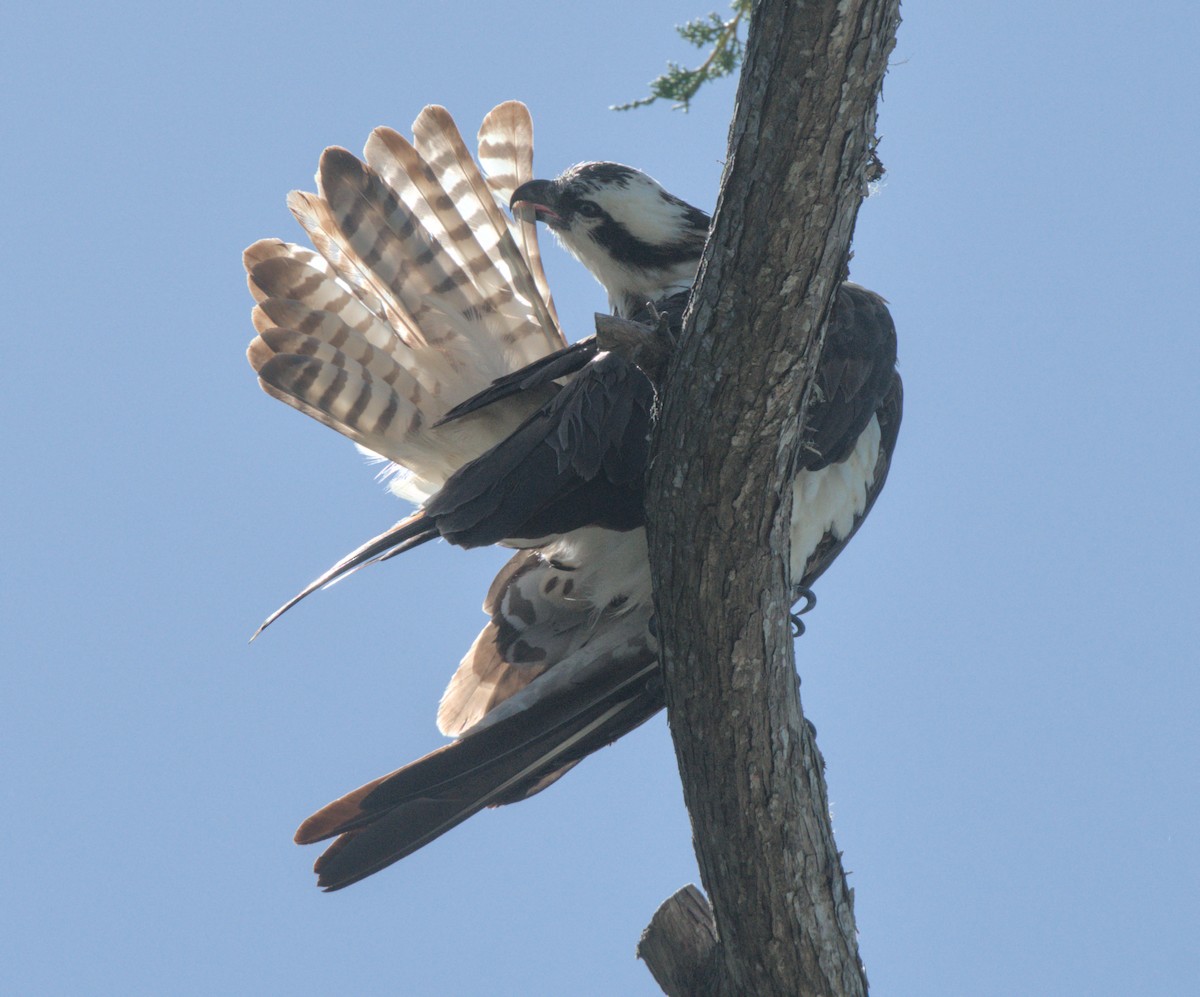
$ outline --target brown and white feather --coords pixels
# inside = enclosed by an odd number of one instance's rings
[[[533,130],[531,118],[525,105],[517,101],[509,101],[495,107],[485,118],[477,135],[479,158],[487,185],[497,200],[504,205],[509,205],[515,190],[521,185],[533,179]],[[560,327],[541,259],[535,217],[531,211],[519,210],[513,214],[508,223],[523,256],[527,259],[540,299],[545,302],[548,313],[548,326]]]
[[[341,148],[325,150],[318,174],[318,194],[293,192],[288,203],[318,252],[277,240],[263,240],[246,250],[245,262],[256,305],[252,318],[258,334],[247,355],[266,392],[334,429],[408,473],[392,478],[393,491],[419,502],[434,492],[454,471],[508,435],[539,402],[535,397],[500,406],[478,419],[434,427],[452,406],[565,343],[545,290],[545,278],[530,227],[509,222],[445,109],[430,107],[416,119],[413,144],[389,129],[378,129],[367,143],[365,164]],[[511,101],[489,116],[479,138],[502,189],[532,169],[532,127],[523,106]]]

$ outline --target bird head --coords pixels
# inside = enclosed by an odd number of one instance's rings
[[[611,307],[615,314],[628,317],[649,302],[657,302],[692,285],[710,224],[710,216],[666,191],[657,181],[637,169],[608,161],[576,164],[552,180],[532,180],[515,189],[509,205],[515,211],[524,206],[549,227],[561,244],[587,267],[607,290]]]

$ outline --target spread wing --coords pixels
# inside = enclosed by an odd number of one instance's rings
[[[289,205],[317,251],[277,240],[261,240],[245,252],[257,334],[247,354],[264,390],[405,470],[395,490],[417,501],[430,495],[459,467],[505,437],[547,398],[525,395],[450,425],[435,426],[452,407],[504,376],[565,345],[549,296],[531,225],[508,219],[495,195],[532,174],[532,129],[524,106],[510,101],[491,112],[480,132],[481,156],[497,176],[486,179],[470,156],[450,116],[440,107],[427,107],[416,120],[412,143],[390,129],[376,129],[367,143],[364,163],[343,149],[326,149],[317,175],[318,193],[291,194]]]

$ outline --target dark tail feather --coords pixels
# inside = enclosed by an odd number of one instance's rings
[[[308,585],[299,593],[266,618],[250,639],[252,641],[283,614],[313,592],[336,581],[372,561],[384,559],[411,549],[439,536],[436,524],[427,520],[423,511],[418,511],[367,542],[338,562]]]
[[[303,822],[295,839],[303,845],[338,835],[314,866],[319,886],[330,892],[348,886],[409,855],[485,807],[515,802],[538,792],[578,760],[608,744],[648,719],[663,706],[657,661],[651,649],[630,657],[589,663],[579,681],[549,684],[548,691],[539,690],[537,680],[522,692],[529,705],[483,723],[454,742],[335,801]]]

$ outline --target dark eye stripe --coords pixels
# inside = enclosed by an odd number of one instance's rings
[[[707,234],[707,226],[687,232],[679,240],[660,245],[651,244],[634,236],[622,226],[609,218],[591,231],[591,238],[600,245],[615,259],[625,264],[644,267],[666,267],[675,265],[692,258],[698,260],[702,252]]]

